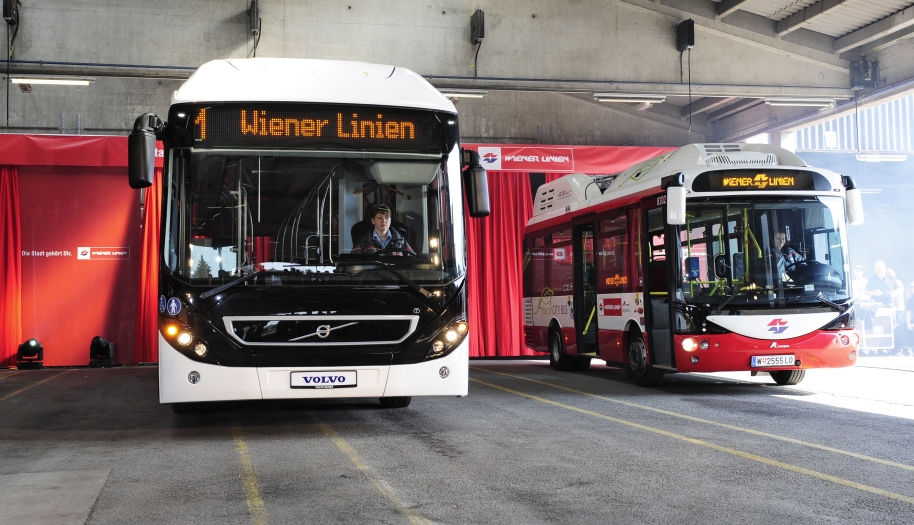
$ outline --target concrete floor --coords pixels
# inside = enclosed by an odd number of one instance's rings
[[[381,409],[374,399],[351,401],[229,404],[186,417],[157,404],[157,370],[153,367],[0,371],[0,524],[251,524],[348,523],[382,524],[697,523],[912,523],[914,517],[914,358],[864,358],[852,369],[811,371],[797,387],[776,387],[765,374],[669,375],[658,389],[644,389],[627,382],[622,371],[595,364],[588,372],[562,373],[551,370],[545,361],[472,361],[469,398],[417,398],[405,409]]]

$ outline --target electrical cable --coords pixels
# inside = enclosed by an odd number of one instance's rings
[[[478,57],[480,48],[483,41],[484,40],[480,39],[477,46],[477,49],[475,54],[473,66],[474,70],[474,78],[477,78],[478,66]]]
[[[262,20],[261,18],[258,18],[258,27],[257,32],[254,43],[253,50],[253,58],[256,58],[256,52],[259,42],[261,36]]]
[[[691,106],[692,102],[691,89],[691,48],[689,48],[688,67],[688,81],[689,103],[689,128],[687,134],[690,135],[692,126],[692,110]]]

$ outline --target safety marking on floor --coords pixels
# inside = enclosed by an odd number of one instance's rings
[[[327,438],[331,440],[336,446],[368,479],[374,486],[397,510],[405,515],[413,525],[424,525],[433,523],[403,503],[396,495],[391,487],[371,469],[355,450],[348,445],[335,431],[326,424],[317,419],[315,415],[311,414],[315,424]]]
[[[18,375],[18,373],[16,372],[10,372],[8,373],[0,374],[0,381],[7,379],[16,375]]]
[[[848,456],[853,458],[872,462],[907,470],[914,471],[914,466],[882,459],[792,438],[763,432],[751,429],[673,412],[648,406],[620,400],[609,397],[578,390],[554,384],[520,376],[473,367],[470,369],[504,376],[538,384],[630,407],[649,411],[695,422],[706,424],[799,445]]]
[[[73,370],[66,370],[60,373],[36,382],[28,385],[15,391],[8,394],[0,398],[0,402],[5,401],[25,391],[68,373]]]
[[[242,471],[241,476],[248,510],[254,525],[267,525],[267,515],[261,495],[259,485],[254,467],[249,454],[248,448],[241,430],[241,428],[232,426],[231,430]]]
[[[746,452],[649,426],[564,404],[476,379],[470,377],[470,381],[546,404],[598,418],[701,446],[747,459],[837,484],[904,502],[914,505],[914,498],[841,478],[809,469]]]

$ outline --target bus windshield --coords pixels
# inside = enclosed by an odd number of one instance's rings
[[[450,196],[459,190],[459,172],[449,178],[448,164],[439,159],[377,160],[327,156],[305,156],[300,152],[271,151],[267,154],[174,149],[166,182],[163,206],[165,218],[164,261],[169,274],[195,285],[220,285],[259,271],[270,275],[265,284],[276,285],[395,283],[399,277],[383,268],[391,268],[411,280],[428,283],[448,283],[463,274],[465,265],[462,210]],[[389,235],[402,237],[413,253],[392,250],[388,253],[352,254],[359,239],[375,230],[367,211],[383,203],[390,212]],[[356,264],[370,258],[374,264]]]
[[[712,198],[690,201],[687,205],[687,222],[680,232],[682,280],[682,294],[689,303],[718,304],[730,300],[729,304],[767,303],[774,300],[795,303],[820,304],[820,298],[841,302],[850,298],[849,267],[842,198],[833,197],[745,199],[741,202]]]

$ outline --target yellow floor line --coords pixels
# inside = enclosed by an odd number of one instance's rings
[[[772,459],[731,448],[718,445],[702,440],[621,419],[557,402],[476,379],[469,379],[474,382],[546,404],[598,418],[701,446],[765,464],[848,487],[908,503],[914,505],[914,498],[848,480]]]
[[[28,385],[20,389],[10,393],[0,398],[0,402],[5,401],[25,391],[68,373],[73,370],[66,370],[60,373],[36,382]]]
[[[359,455],[356,451],[349,446],[334,430],[324,423],[321,422],[313,415],[316,425],[337,447],[369,480],[375,487],[397,510],[406,515],[412,525],[424,525],[433,523],[419,514],[414,510],[406,506],[396,495],[390,486],[371,469]]]
[[[244,439],[241,429],[237,427],[232,427],[231,430],[242,471],[241,476],[248,510],[254,525],[267,525],[267,515],[261,495],[259,485],[254,467],[249,454],[248,448]]]
[[[602,400],[609,402],[662,414],[678,418],[760,436],[839,454],[863,460],[907,470],[914,471],[914,466],[882,459],[822,445],[788,437],[763,432],[755,430],[681,414],[665,410],[607,397],[528,378],[474,367],[472,369],[522,380]]]

